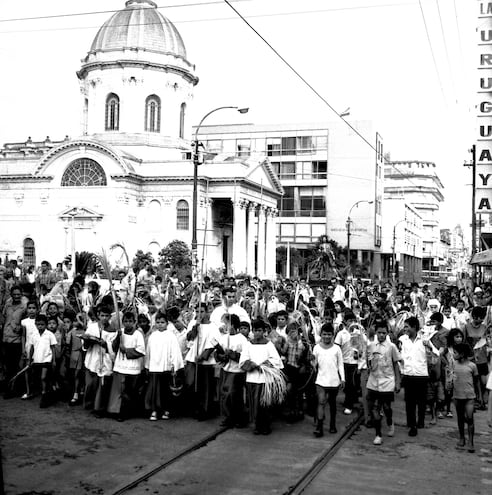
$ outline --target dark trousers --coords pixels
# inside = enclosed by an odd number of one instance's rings
[[[215,369],[213,365],[208,365],[196,364],[188,361],[185,368],[185,380],[194,414],[201,418],[212,417],[216,414],[215,409],[215,401],[216,381],[214,375]]]
[[[408,428],[415,428],[413,427],[423,428],[425,423],[425,414],[427,394],[428,377],[403,375],[402,383],[405,390],[405,400],[407,424]]]
[[[5,343],[5,341],[2,345],[2,356],[4,365],[5,373],[5,382],[8,386],[8,382],[19,372],[20,361],[22,354],[22,343]],[[14,390],[20,390],[24,382],[22,378],[14,388]]]
[[[245,416],[244,393],[246,373],[235,373],[224,371],[222,371],[221,402],[221,410],[226,420],[232,424],[232,425],[245,423]]]
[[[330,428],[335,428],[336,422],[336,417],[337,405],[336,400],[339,388],[340,387],[323,387],[319,385],[316,385],[317,396],[318,398],[318,402],[316,418],[318,421],[323,422],[325,417],[325,407],[328,402],[330,414]]]
[[[358,388],[357,371],[358,367],[357,364],[350,364],[344,363],[345,377],[345,388],[344,386],[345,397],[343,405],[345,408],[352,409],[354,405],[358,400]]]
[[[391,405],[394,400],[394,392],[380,392],[369,389],[368,388],[366,398],[371,419],[374,424],[377,436],[381,436],[382,412],[386,418],[387,425],[390,426],[393,424],[393,413]]]
[[[99,413],[104,413],[106,410],[111,389],[112,380],[112,376],[99,377],[96,373],[86,369],[85,383],[84,404],[85,409],[92,410]]]

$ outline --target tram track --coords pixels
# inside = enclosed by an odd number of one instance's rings
[[[324,449],[321,453],[296,481],[287,488],[282,495],[298,495],[304,492],[312,482],[335,455],[345,442],[356,430],[361,425],[363,418],[363,414],[361,410],[344,429],[334,442]],[[181,451],[174,456],[160,464],[159,464],[137,478],[118,488],[112,495],[119,495],[130,493],[144,483],[147,482],[175,464],[201,449],[205,449],[209,444],[217,439],[230,429],[226,427],[221,427],[192,445]],[[166,493],[165,488],[158,493]]]

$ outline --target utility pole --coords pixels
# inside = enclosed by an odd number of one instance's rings
[[[471,259],[476,254],[477,250],[477,232],[476,209],[475,211],[476,203],[476,146],[473,144],[470,150],[472,157],[471,163],[465,163],[464,166],[472,168],[472,219],[471,223],[472,233],[472,240]],[[475,264],[472,265],[472,280],[475,285],[477,282],[477,269]]]

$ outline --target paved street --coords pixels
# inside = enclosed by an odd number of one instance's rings
[[[36,400],[27,403],[11,400],[1,402],[2,448],[6,494],[110,494],[217,429],[218,421],[198,422],[188,419],[182,419],[152,423],[143,419],[120,423],[107,419],[95,420],[79,408],[70,408],[62,404],[46,410],[38,409]],[[476,415],[477,431],[476,454],[455,450],[456,428],[454,419],[441,420],[437,426],[427,428],[415,438],[409,438],[404,427],[403,402],[399,399],[396,410],[396,436],[392,439],[385,437],[381,447],[372,446],[373,431],[362,427],[343,446],[305,493],[311,494],[342,493],[384,493],[461,494],[466,485],[469,494],[489,493],[492,486],[492,459],[491,430],[487,428],[484,411]],[[175,494],[216,493],[233,494],[284,493],[310,466],[323,450],[336,441],[337,435],[327,435],[321,440],[313,438],[311,422],[308,417],[303,423],[292,425],[277,422],[271,437],[253,436],[249,429],[228,431],[201,449],[184,458],[137,487],[132,493],[170,493]],[[339,415],[339,433],[348,423],[349,417]]]

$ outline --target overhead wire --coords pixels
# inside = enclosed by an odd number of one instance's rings
[[[436,0],[436,3],[438,14],[440,25],[441,33],[443,40],[446,58],[448,67],[450,74],[453,91],[456,99],[456,87],[453,74],[453,71],[450,60],[448,46],[444,30],[444,27],[441,12],[439,0]]]
[[[322,9],[307,10],[280,12],[276,12],[264,14],[253,14],[245,16],[245,18],[262,18],[301,15],[317,14],[321,13],[374,8],[405,6],[408,5],[415,5],[415,2],[405,2],[401,3],[379,4],[351,7],[330,8]],[[0,31],[0,34],[13,34],[37,32],[69,31],[73,30],[94,29],[100,28],[100,25],[92,25],[90,26],[75,26],[59,28],[48,28],[32,29],[14,30]],[[199,22],[209,22],[239,20],[235,17],[222,17],[178,20],[172,20],[173,24],[183,24]],[[124,26],[135,26],[156,25],[161,22],[149,22],[147,23],[124,24]],[[207,5],[219,3],[222,4],[222,0],[215,2],[211,2],[196,4],[187,4],[179,5],[182,7],[200,5]],[[93,13],[108,13],[117,12],[119,11],[107,11],[93,12],[74,14],[75,15],[89,15]],[[19,20],[44,19],[41,17],[39,18],[27,18]],[[167,7],[158,7],[158,9],[170,8],[175,6],[169,6]],[[236,2],[241,1],[250,1],[248,0],[236,0]],[[116,23],[115,27],[120,26]],[[55,18],[58,16],[50,16]],[[13,21],[17,19],[9,19]]]
[[[447,100],[445,96],[441,78],[440,73],[438,68],[434,51],[431,40],[427,23],[422,5],[421,0],[419,0],[419,4],[424,25],[431,54],[434,66],[438,80],[441,92],[444,102],[447,107]]]
[[[223,0],[246,24],[275,54],[313,93],[334,113],[358,136],[372,149],[376,152],[377,155],[380,155],[380,151],[362,134],[357,129],[341,116],[329,102],[278,52],[247,20],[230,2],[229,0]],[[423,187],[416,184],[396,166],[391,162],[385,159],[384,154],[381,157],[384,163],[391,166],[401,175],[405,178],[413,185],[419,189]]]

